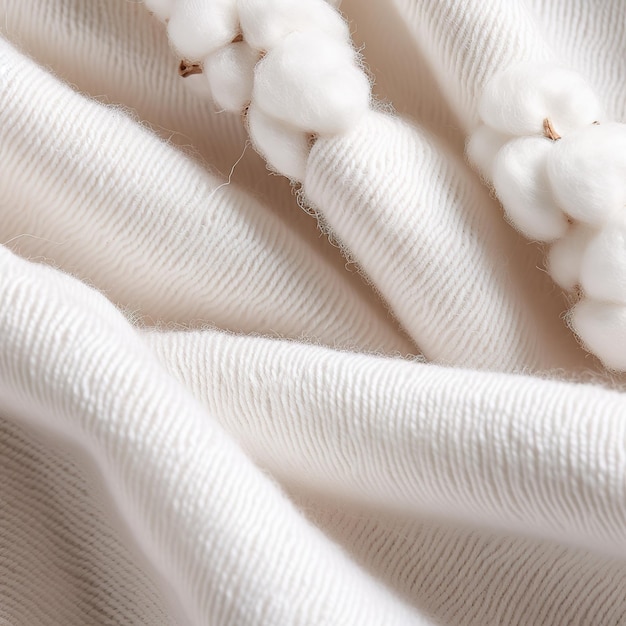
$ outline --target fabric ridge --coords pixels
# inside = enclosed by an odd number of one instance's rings
[[[626,623],[626,415],[624,355],[626,252],[621,149],[626,108],[626,7],[622,1],[552,0],[0,0],[0,626],[619,626]],[[556,112],[545,126],[544,108]]]

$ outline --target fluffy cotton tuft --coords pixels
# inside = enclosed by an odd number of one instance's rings
[[[184,81],[184,83],[186,88],[201,98],[206,99],[212,96],[211,90],[206,75],[202,73],[203,74],[193,74],[180,79]]]
[[[258,51],[254,50],[245,42],[237,42],[217,50],[205,60],[204,67],[214,100],[219,107],[232,112],[241,112],[251,99],[253,87],[254,73],[254,68],[260,57]]]
[[[254,147],[266,160],[273,170],[293,180],[300,181],[304,180],[306,167],[309,151],[309,136],[305,133],[296,129],[286,127],[282,121],[274,119],[253,104],[249,107],[247,118],[249,135]]]
[[[551,276],[565,291],[572,291],[578,284],[585,296],[571,313],[571,324],[588,350],[600,358],[607,367],[626,372],[626,125],[602,122],[603,113],[600,103],[586,81],[576,72],[547,64],[527,63],[498,74],[488,84],[479,103],[479,115],[483,123],[475,131],[465,147],[468,157],[485,178],[491,179],[509,220],[528,238],[551,242],[546,265]]]
[[[538,137],[526,137],[511,140],[498,152],[494,164],[493,183],[507,216],[514,226],[528,238],[543,241],[551,241],[564,235],[568,227],[567,219],[554,200],[547,177],[546,166],[549,153],[554,146],[550,140]]]
[[[238,0],[238,4],[241,26],[246,41],[253,47],[259,50],[271,50],[276,46],[288,35],[294,32],[320,32],[337,41],[349,44],[350,36],[348,25],[342,18],[340,14],[323,0]]]
[[[548,174],[552,184],[554,194],[564,211],[574,219],[591,224],[601,224],[623,209],[626,202],[626,125],[617,123],[609,123],[600,125],[593,125],[570,135],[557,142],[548,162]]]
[[[158,19],[164,22],[168,20],[172,13],[175,1],[176,0],[145,0],[145,3],[149,11],[155,14]]]
[[[370,107],[371,86],[360,66],[358,56],[351,44],[348,25],[335,8],[340,0],[179,0],[146,0],[149,7],[168,23],[168,36],[173,47],[184,61],[203,63],[203,75],[188,74],[185,79],[192,91],[205,95],[210,94],[218,107],[235,113],[249,107],[247,123],[253,145],[265,158],[271,168],[294,180],[303,180],[311,135],[334,135],[348,131]]]
[[[239,30],[239,21],[236,4],[236,0],[176,0],[173,11],[168,24],[168,33],[171,43],[180,55],[191,60],[198,60],[206,57],[214,51],[230,42],[237,37]]]
[[[589,299],[584,299],[578,303],[572,312],[571,321],[573,328],[589,351],[597,355],[606,367],[622,371],[626,371],[626,305],[622,304],[600,302]]]
[[[498,153],[505,144],[512,137],[509,135],[505,135],[485,125],[480,125],[472,134],[467,143],[466,152],[470,161],[479,171],[483,177],[489,180],[493,180],[493,170],[496,157]]]
[[[349,129],[368,108],[370,101],[370,85],[368,79],[357,64],[354,51],[343,42],[338,42],[322,34],[314,33],[293,33],[285,38],[283,42],[267,54],[256,66],[253,96],[254,103],[268,114],[283,120],[301,130],[325,134],[342,133]]]
[[[564,290],[570,291],[581,282],[581,267],[582,259],[588,243],[596,231],[582,224],[577,224],[570,227],[565,236],[555,242],[550,248],[547,259],[547,270],[555,282]]]
[[[603,115],[602,107],[592,88],[578,72],[544,63],[526,63],[507,70],[497,75],[487,84],[479,104],[479,114],[485,123],[503,133],[522,136],[543,134],[543,121],[548,118],[557,132],[563,136],[572,131],[601,120]]]
[[[612,302],[626,303],[626,219],[622,218],[619,223],[610,223],[606,225],[590,239],[582,258],[581,267],[581,284],[586,295],[594,299]]]

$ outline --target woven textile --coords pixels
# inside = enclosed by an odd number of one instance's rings
[[[610,373],[579,345],[563,318],[569,302],[544,270],[545,249],[529,243],[507,223],[497,199],[464,157],[465,142],[478,123],[477,104],[484,85],[496,73],[524,60],[571,66],[590,82],[613,120],[626,121],[626,7],[622,0],[344,0],[340,7],[374,83],[375,104],[348,132],[313,142],[301,185],[273,174],[250,144],[241,116],[221,110],[181,79],[165,28],[141,3],[130,0],[0,0],[0,447],[0,625],[353,626],[431,625],[618,626],[626,621],[626,378]]]

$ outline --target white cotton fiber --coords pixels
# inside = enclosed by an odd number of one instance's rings
[[[574,219],[591,224],[602,224],[624,208],[626,201],[626,125],[617,123],[609,123],[598,125],[592,125],[569,136],[555,143],[555,149],[549,157],[548,172],[555,196],[563,210]]]
[[[253,100],[257,106],[267,113],[305,131],[327,134],[341,133],[352,127],[360,116],[368,110],[370,99],[370,85],[368,79],[356,63],[354,51],[344,43],[339,43],[324,35],[316,33],[293,33],[263,58],[256,67],[253,95]]]
[[[581,264],[581,285],[586,295],[594,299],[612,302],[626,303],[626,219],[622,218],[619,222],[607,224],[591,238],[586,247]]]
[[[500,150],[511,137],[510,135],[505,135],[485,125],[480,125],[472,134],[467,142],[466,151],[469,161],[478,169],[482,176],[490,181],[493,179],[493,168],[496,156]]]
[[[286,127],[284,123],[271,117],[252,104],[248,111],[247,119],[249,135],[254,147],[266,160],[272,169],[293,180],[304,181],[306,167],[309,151],[309,136],[305,133],[293,128]]]
[[[207,99],[212,97],[210,86],[206,76],[203,72],[202,74],[193,74],[180,79],[184,82],[185,87],[199,97]]]
[[[598,356],[606,367],[620,371],[626,371],[626,305],[621,304],[600,302],[586,298],[578,303],[572,312],[571,321],[573,328],[589,351]]]
[[[239,112],[249,103],[252,95],[254,72],[254,68],[260,57],[258,51],[254,50],[245,42],[236,42],[219,49],[207,58],[204,63],[204,67],[214,100],[219,107],[228,111]]]
[[[239,34],[239,23],[236,5],[236,0],[176,0],[173,11],[168,24],[168,33],[171,43],[181,56],[191,60],[201,60],[217,49],[231,42]]]
[[[277,45],[288,35],[294,32],[320,32],[339,42],[349,43],[350,35],[348,26],[339,13],[323,0],[238,0],[239,11],[241,26],[245,40],[253,47],[259,50],[271,50]]]
[[[581,282],[581,265],[584,252],[589,241],[597,231],[583,224],[575,224],[570,227],[565,236],[555,242],[550,248],[547,259],[547,270],[555,282],[564,290],[570,291]]]
[[[601,120],[603,114],[600,103],[591,87],[580,74],[574,71],[545,63],[526,63],[507,70],[497,75],[487,84],[479,103],[479,114],[485,123],[501,132],[516,135],[538,135],[543,133],[543,123],[546,118],[550,120],[555,130],[563,136],[574,130]]]
[[[494,164],[493,181],[496,192],[502,203],[507,216],[514,226],[528,238],[543,241],[551,241],[564,235],[568,227],[567,219],[554,200],[546,173],[546,164],[549,153],[554,146],[552,141],[539,137],[525,137],[511,140],[497,154]]]
[[[145,4],[149,11],[155,14],[158,19],[164,22],[169,19],[172,13],[175,0],[145,0]]]

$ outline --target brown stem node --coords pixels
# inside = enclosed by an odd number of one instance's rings
[[[179,65],[178,71],[180,76],[184,78],[192,75],[199,74],[203,74],[203,67],[201,63],[196,63],[183,59]]]
[[[551,140],[554,141],[561,139],[561,135],[558,134],[549,118],[545,118],[543,122],[543,127],[544,135]]]

